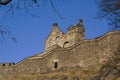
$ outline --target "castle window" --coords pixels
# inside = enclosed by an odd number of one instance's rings
[[[54,66],[55,69],[58,68],[58,63],[56,62],[55,61]]]
[[[70,42],[66,41],[63,46],[63,48],[69,47],[69,43]]]

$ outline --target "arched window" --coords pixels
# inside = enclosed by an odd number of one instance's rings
[[[63,48],[69,47],[69,42],[67,41],[63,44]]]

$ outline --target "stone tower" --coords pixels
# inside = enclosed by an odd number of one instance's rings
[[[54,23],[52,27],[52,31],[51,32],[47,38],[45,44],[45,50],[47,50],[47,49],[57,45],[59,41],[58,42],[59,38],[59,37],[63,36],[64,33],[58,28],[58,24],[56,23]]]
[[[79,42],[84,40],[85,34],[85,30],[83,25],[83,21],[80,19],[78,24],[74,26],[70,26],[68,29],[67,33],[65,34],[59,29],[57,23],[54,23],[52,29],[51,33],[49,35],[46,40],[45,46],[45,50],[50,50],[55,48],[59,46],[60,47],[64,48],[69,47]]]

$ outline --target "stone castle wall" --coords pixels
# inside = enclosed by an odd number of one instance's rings
[[[111,32],[99,38],[92,40],[86,40],[75,45],[71,47],[67,48],[57,48],[53,50],[48,54],[42,55],[42,57],[38,57],[34,56],[26,59],[11,67],[1,68],[0,67],[0,72],[1,76],[11,76],[9,75],[10,73],[12,77],[13,76],[19,74],[38,74],[46,73],[58,70],[64,70],[76,67],[77,66],[81,68],[84,67],[90,67],[101,63],[101,61],[107,61],[110,57],[112,55],[116,52],[117,52],[116,48],[120,46],[120,31],[114,31],[116,32]],[[58,66],[57,68],[54,68],[55,62],[57,62]]]
[[[75,44],[71,46],[67,47],[60,47],[59,45],[53,46],[55,47],[51,49],[53,50],[47,50],[40,54],[30,57],[27,58],[23,60],[12,66],[2,67],[0,67],[0,77],[5,77],[18,75],[23,74],[40,74],[47,73],[55,71],[61,71],[69,69],[76,67],[82,68],[85,67],[90,67],[94,66],[98,64],[101,64],[101,62],[105,62],[113,55],[117,53],[117,50],[120,46],[120,31],[112,31],[114,32],[110,32],[100,37],[93,39],[89,40],[85,40],[79,41]],[[62,32],[61,35],[63,35]]]

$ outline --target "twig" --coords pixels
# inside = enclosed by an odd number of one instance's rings
[[[4,1],[0,0],[0,4],[2,5],[6,5],[12,1],[13,0],[6,0]]]
[[[50,0],[50,3],[52,8],[57,14],[60,18],[60,19],[64,19],[63,18],[60,13],[55,7],[52,0]]]

